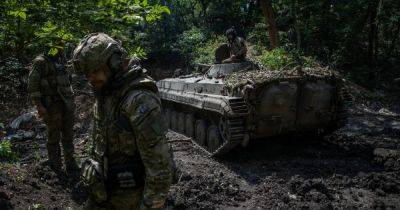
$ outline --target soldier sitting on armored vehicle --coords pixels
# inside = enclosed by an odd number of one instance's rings
[[[226,31],[226,36],[228,40],[228,43],[222,44],[216,51],[216,63],[239,63],[245,61],[247,50],[246,43],[245,45],[245,40],[241,37],[237,36],[237,34],[234,28],[232,27]]]

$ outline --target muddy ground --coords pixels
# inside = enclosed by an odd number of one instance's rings
[[[176,164],[180,172],[177,183],[173,184],[167,202],[167,209],[381,209],[400,209],[400,103],[396,100],[391,103],[373,102],[369,99],[357,101],[346,126],[333,134],[319,139],[315,139],[298,136],[281,137],[253,142],[246,148],[239,148],[226,156],[218,159],[212,158],[203,150],[191,142],[189,138],[171,131],[166,135],[173,150]],[[86,191],[78,180],[61,173],[57,174],[51,171],[46,164],[45,144],[46,140],[44,124],[36,117],[31,122],[21,126],[18,132],[30,131],[34,134],[13,139],[14,150],[19,153],[18,158],[13,160],[2,158],[0,164],[0,209],[80,209],[87,197]],[[75,144],[78,157],[85,156],[86,144],[89,138],[87,133],[90,128],[90,114],[92,98],[89,90],[79,85],[76,98],[77,106],[77,121],[75,127]],[[1,101],[4,113],[0,118],[1,122],[9,123],[19,115],[28,112],[31,106],[24,97],[17,97],[18,101]],[[17,132],[8,130],[10,134]]]

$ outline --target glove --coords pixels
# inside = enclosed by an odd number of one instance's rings
[[[88,159],[83,162],[82,167],[82,177],[84,182],[89,189],[92,197],[95,202],[100,203],[105,202],[107,199],[107,193],[104,181],[104,178],[102,170],[99,163],[98,162],[91,159]]]

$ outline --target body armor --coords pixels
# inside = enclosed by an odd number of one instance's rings
[[[68,72],[63,64],[58,64],[52,61],[45,56],[41,55],[36,58],[34,62],[44,64],[45,62],[46,67],[41,69],[40,86],[38,89],[40,90],[41,100],[42,103],[47,109],[53,102],[62,101],[66,104],[71,103],[73,95],[73,91],[71,85],[71,81]]]
[[[144,91],[151,91],[156,94],[155,84],[151,79],[144,77],[138,72],[131,71],[126,75],[120,77],[121,82],[117,80],[113,82],[111,91],[104,91],[104,93],[97,97],[94,109],[95,123],[93,141],[93,158],[103,166],[104,176],[108,185],[115,186],[115,182],[120,182],[118,178],[125,179],[126,182],[132,182],[127,179],[131,174],[134,184],[126,184],[126,187],[139,187],[144,185],[144,167],[140,157],[139,151],[136,144],[136,137],[130,123],[128,118],[121,113],[122,102],[129,93],[130,98],[140,94]],[[125,174],[125,177],[117,174]],[[120,187],[125,187],[118,184],[116,185]],[[138,69],[135,71],[142,71],[142,69]]]

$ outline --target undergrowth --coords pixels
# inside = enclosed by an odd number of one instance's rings
[[[15,159],[16,157],[17,156],[15,152],[13,151],[11,142],[8,140],[2,140],[0,143],[0,158],[4,158]]]
[[[178,45],[182,52],[182,53],[186,55],[188,61],[188,65],[193,67],[197,64],[213,64],[215,61],[215,51],[222,43],[227,43],[227,38],[223,35],[213,36],[209,36],[203,31],[197,28],[193,28],[184,32],[178,41]],[[286,68],[292,68],[298,65],[302,65],[304,67],[313,67],[318,66],[318,62],[312,57],[302,55],[298,55],[294,52],[289,52],[282,48],[277,48],[273,50],[269,50],[260,42],[250,42],[246,44],[248,49],[247,57],[259,62],[268,69],[273,70],[280,70]]]

